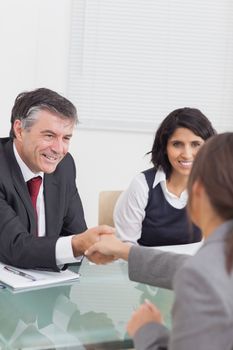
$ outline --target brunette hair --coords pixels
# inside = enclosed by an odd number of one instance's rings
[[[157,130],[151,151],[146,154],[151,154],[151,160],[156,170],[161,166],[166,175],[166,178],[169,179],[172,169],[171,165],[167,156],[167,144],[169,139],[177,128],[186,128],[192,131],[196,135],[200,137],[204,140],[206,140],[210,137],[216,133],[211,123],[208,119],[199,109],[193,108],[183,107],[185,108],[180,108],[173,111],[164,119]]]
[[[189,194],[188,207],[190,211],[192,196],[192,191],[191,193],[192,186],[197,179],[202,183],[208,196],[210,202],[216,213],[223,219],[227,221],[233,219],[233,132],[227,132],[211,137],[202,147],[195,159],[188,181],[188,192]],[[226,265],[226,270],[230,273],[233,268],[233,227],[227,234],[225,243]]]

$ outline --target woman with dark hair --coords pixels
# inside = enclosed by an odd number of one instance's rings
[[[142,305],[134,313],[128,324],[127,330],[134,340],[135,349],[146,350],[197,350],[233,350],[233,344],[233,190],[233,132],[212,136],[200,150],[194,162],[188,182],[188,210],[190,218],[200,227],[205,238],[203,245],[195,255],[191,257],[183,254],[177,254],[123,243],[114,236],[101,236],[100,241],[92,246],[85,254],[89,256],[96,252],[100,252],[106,255],[113,255],[117,258],[128,260],[129,276],[131,280],[161,287],[174,288],[175,298],[172,313],[172,328],[171,332],[163,325],[161,313],[154,304],[147,302]]]
[[[118,237],[122,240],[146,246],[159,246],[183,244],[197,242],[201,240],[201,232],[196,226],[189,223],[186,214],[187,192],[186,188],[189,175],[194,160],[199,149],[209,137],[216,133],[209,120],[198,109],[185,107],[173,111],[162,122],[156,133],[152,149],[150,153],[153,167],[139,174],[134,178],[129,187],[120,197],[116,205],[114,213],[114,221]]]

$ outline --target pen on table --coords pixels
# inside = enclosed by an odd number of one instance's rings
[[[23,272],[12,267],[8,266],[4,266],[4,269],[10,272],[20,276],[31,280],[32,281],[36,281],[36,278],[29,274]]]

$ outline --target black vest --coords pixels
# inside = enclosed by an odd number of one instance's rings
[[[186,207],[182,209],[177,209],[170,205],[165,198],[160,183],[154,188],[152,188],[155,177],[156,171],[153,167],[143,172],[145,176],[149,189],[147,205],[145,209],[146,215],[142,223],[142,231],[140,239],[138,239],[138,244],[145,246],[157,246],[174,245],[192,243],[200,241],[202,237],[200,229],[189,221],[186,211]]]

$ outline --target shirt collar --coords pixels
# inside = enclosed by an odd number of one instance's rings
[[[167,188],[166,181],[166,175],[162,168],[160,166],[156,172],[155,179],[154,178],[153,188],[154,188],[160,183],[163,190],[167,193],[172,197],[177,198],[177,196],[170,192],[169,191]],[[184,190],[181,194],[179,198],[183,198],[186,202],[188,198],[187,190]]]
[[[26,182],[33,178],[37,176],[41,176],[43,181],[44,173],[42,172],[35,173],[31,171],[28,167],[23,161],[20,156],[16,148],[15,143],[13,143],[13,149],[16,160],[21,170],[23,177],[25,181]]]
[[[154,189],[159,183],[164,182],[166,183],[166,177],[165,173],[162,169],[161,166],[156,172],[154,181],[153,186]]]

